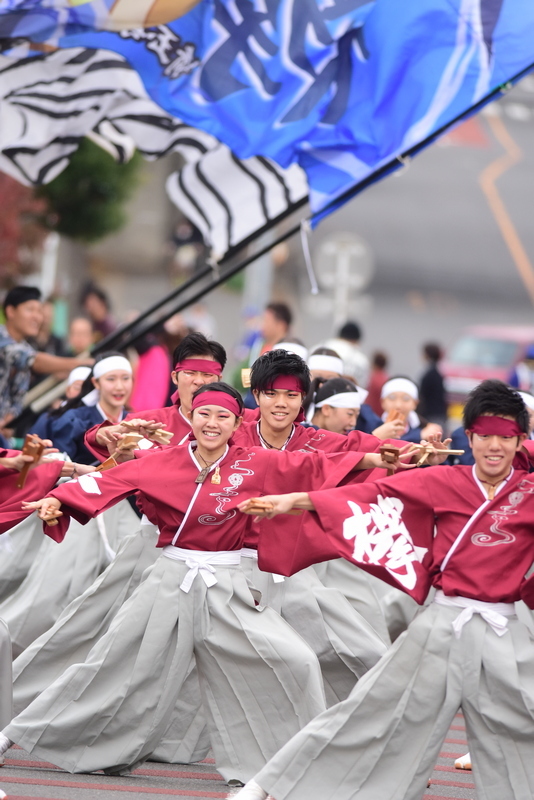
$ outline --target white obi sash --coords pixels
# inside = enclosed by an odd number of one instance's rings
[[[252,548],[243,547],[241,550],[242,557],[255,559],[257,562],[258,558],[258,553],[256,549]],[[271,573],[274,583],[280,583],[285,581],[285,577],[281,575],[273,573]]]
[[[217,583],[215,566],[240,565],[241,555],[241,550],[229,551],[201,551],[182,548],[171,545],[163,547],[162,554],[166,557],[175,560],[183,561],[189,569],[180,587],[183,592],[188,593],[196,576],[200,574],[208,588]]]
[[[461,632],[465,624],[477,613],[486,621],[498,636],[503,636],[507,631],[508,622],[507,617],[516,616],[515,604],[511,603],[490,603],[460,596],[446,596],[443,591],[438,589],[434,598],[435,603],[445,606],[454,606],[463,609],[453,622],[452,625],[456,638],[460,638]]]

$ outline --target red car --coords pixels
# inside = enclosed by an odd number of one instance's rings
[[[467,394],[483,379],[495,378],[508,382],[516,364],[524,358],[527,348],[534,343],[534,326],[508,326],[480,325],[466,328],[462,335],[448,351],[446,357],[440,365],[440,369],[445,379],[445,385],[448,395],[449,403],[463,405]],[[455,410],[451,409],[452,416],[456,416]]]

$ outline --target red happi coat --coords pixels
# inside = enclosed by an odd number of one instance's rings
[[[349,453],[334,462],[327,456],[312,457],[301,453],[285,453],[230,446],[226,455],[219,463],[221,484],[212,484],[213,469],[201,485],[194,482],[201,468],[194,457],[193,446],[189,445],[152,451],[139,451],[137,458],[102,473],[92,473],[62,485],[50,493],[61,501],[64,514],[55,528],[58,540],[64,536],[71,516],[84,523],[134,492],[140,492],[140,505],[160,531],[158,547],[174,544],[182,548],[212,551],[241,549],[250,518],[237,511],[236,506],[244,500],[260,495],[304,487],[309,490],[320,487],[329,475],[335,473],[340,479],[355,466],[360,455]]]
[[[318,452],[334,453],[352,451],[360,451],[362,455],[368,452],[378,452],[382,443],[399,444],[398,440],[387,440],[383,441],[372,435],[355,430],[346,435],[299,425],[295,425],[290,438],[284,449],[288,451]],[[259,421],[252,421],[245,421],[235,433],[233,437],[235,441],[243,446],[255,447],[263,445],[259,433]]]
[[[33,511],[24,511],[21,506],[22,502],[34,500],[43,496],[53,488],[60,476],[64,461],[53,461],[34,468],[29,471],[23,489],[18,489],[16,485],[19,477],[19,471],[0,465],[0,533],[4,533],[29,516]],[[0,457],[13,457],[21,454],[19,450],[0,450]],[[54,529],[47,528],[46,533]]]
[[[524,579],[534,560],[534,474],[514,469],[493,500],[489,500],[483,485],[477,479],[474,466],[441,466],[398,474],[375,482],[310,493],[316,511],[304,514],[298,530],[291,540],[287,532],[296,525],[276,522],[289,518],[281,516],[272,521],[262,521],[259,549],[260,569],[289,575],[317,561],[341,556],[409,594],[419,603],[423,603],[431,584],[449,596],[459,595],[487,602],[514,602],[521,599],[534,608],[534,579]]]
[[[340,434],[320,429],[295,425],[290,438],[283,451],[295,451],[313,454],[324,452],[331,454],[332,459],[347,452],[359,452],[358,464],[367,452],[378,452],[380,446],[383,442],[375,436],[358,431],[352,431],[347,435]],[[332,488],[340,484],[358,482],[383,476],[383,470],[375,470],[359,470],[344,476],[339,481],[333,473],[320,489]],[[243,423],[234,435],[234,439],[243,446],[258,447],[263,447],[259,433],[259,422]],[[246,536],[245,547],[257,549],[260,530],[258,524],[252,524]]]
[[[293,428],[290,438],[283,451],[310,453],[316,454],[320,452],[330,454],[333,459],[338,455],[350,452],[359,453],[358,464],[366,453],[379,452],[381,444],[390,444],[399,446],[399,440],[381,440],[373,435],[355,430],[346,435],[312,427],[306,427],[296,424]],[[234,440],[240,445],[250,447],[264,447],[259,432],[259,420],[244,422],[233,435]],[[360,482],[364,480],[370,480],[382,478],[385,470],[377,468],[372,470],[359,470],[344,477],[341,482]],[[328,482],[323,488],[333,488],[337,483]]]
[[[191,424],[182,411],[179,401],[171,406],[139,412],[132,412],[125,417],[124,421],[141,418],[147,421],[154,421],[159,422],[166,426],[166,430],[172,432],[174,436],[171,443],[173,446],[186,443],[191,432]],[[96,440],[96,436],[99,430],[114,424],[107,420],[91,428],[85,433],[84,444],[96,459],[103,461],[109,457],[109,453],[106,447],[102,447]],[[244,420],[256,419],[257,411],[245,409]]]

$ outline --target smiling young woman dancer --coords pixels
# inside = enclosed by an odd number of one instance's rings
[[[132,368],[129,361],[120,353],[104,353],[96,359],[91,373],[84,381],[80,395],[50,414],[48,429],[55,447],[68,454],[72,460],[88,464],[93,462],[94,458],[84,445],[84,438],[86,431],[104,420],[115,424],[127,415],[125,408],[133,389],[132,376]]]
[[[298,730],[325,706],[319,665],[311,650],[274,611],[257,609],[239,563],[248,520],[235,511],[236,502],[276,486],[318,486],[357,469],[376,465],[376,454],[348,453],[339,458],[293,453],[277,453],[230,444],[230,438],[241,423],[242,401],[237,392],[224,384],[211,384],[194,393],[191,419],[195,440],[187,446],[140,452],[135,460],[60,487],[51,496],[27,506],[47,513],[50,508],[64,508],[58,527],[63,531],[71,514],[83,522],[137,490],[141,503],[160,531],[159,546],[165,549],[147,578],[122,607],[109,629],[81,664],[73,665],[9,725],[4,734],[24,747],[69,771],[82,772],[105,768],[112,773],[133,767],[151,754],[165,732],[183,686],[194,665],[197,669],[217,768],[226,779],[247,779]]]
[[[67,606],[53,625],[29,646],[16,660],[13,666],[14,680],[13,692],[15,713],[20,713],[69,666],[83,661],[96,642],[108,629],[116,613],[137,587],[157,558],[158,531],[145,517],[139,528],[137,521],[131,521],[129,534],[121,540],[116,556],[104,572],[78,597]],[[150,435],[150,429],[159,425],[174,433],[173,445],[188,441],[191,428],[189,417],[193,393],[208,382],[219,381],[226,362],[226,354],[223,346],[197,332],[185,337],[174,353],[174,368],[171,377],[177,389],[172,406],[128,415],[126,420],[144,418],[148,421],[148,430],[140,426],[137,431]],[[186,763],[204,758],[209,748],[196,671],[192,671],[176,708],[170,727],[150,758],[173,763]],[[102,461],[110,454],[103,441],[108,441],[110,449],[114,450],[117,441],[127,430],[106,421],[86,433],[86,443],[95,457]],[[105,513],[111,515],[115,508]]]
[[[316,541],[392,581],[396,581],[422,603],[431,584],[437,589],[434,601],[418,615],[385,656],[357,685],[348,699],[320,715],[290,741],[236,797],[240,800],[264,800],[269,792],[277,800],[421,800],[444,739],[459,706],[463,710],[477,793],[486,800],[531,800],[534,792],[534,642],[528,629],[516,616],[514,603],[520,599],[534,607],[534,578],[525,578],[534,559],[532,520],[534,509],[534,481],[526,469],[512,466],[526,438],[529,424],[527,411],[519,395],[498,381],[485,381],[472,392],[464,409],[464,423],[475,458],[474,466],[448,466],[333,490],[266,498],[275,506],[271,515],[299,507],[316,512],[303,516],[298,556]],[[284,532],[279,520],[263,533],[274,549],[277,565],[284,557]],[[295,539],[285,545],[295,548]]]

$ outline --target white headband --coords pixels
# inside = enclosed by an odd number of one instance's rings
[[[339,357],[317,354],[319,355],[312,354],[309,358],[308,363],[309,370],[319,371],[323,370],[326,372],[333,372],[339,375],[342,375],[344,371],[343,361]]]
[[[419,398],[417,386],[410,380],[406,378],[394,378],[387,381],[383,386],[381,392],[381,398],[384,398],[393,393],[400,392],[409,395],[413,400],[418,401]]]
[[[84,381],[88,376],[91,372],[91,367],[87,366],[80,366],[73,369],[70,373],[67,379],[67,386],[69,387],[77,381]]]
[[[320,408],[324,405],[328,405],[334,408],[346,408],[351,409],[360,408],[362,403],[364,403],[366,398],[367,398],[368,392],[358,387],[356,392],[345,392],[334,394],[327,398],[315,404],[315,408]]]
[[[518,391],[518,393],[521,397],[525,405],[529,410],[534,411],[534,396],[526,392]]]
[[[275,350],[282,349],[290,353],[296,354],[300,357],[305,361],[307,361],[308,355],[308,349],[304,346],[296,343],[286,342],[282,342],[277,344],[272,348]]]
[[[94,387],[94,389],[82,398],[82,403],[87,406],[92,406],[90,407],[96,406],[99,401],[100,397],[100,393],[98,389]]]
[[[110,356],[96,363],[93,368],[93,378],[98,379],[104,375],[112,371],[118,370],[125,371],[132,375],[132,368],[130,363],[124,356]]]

